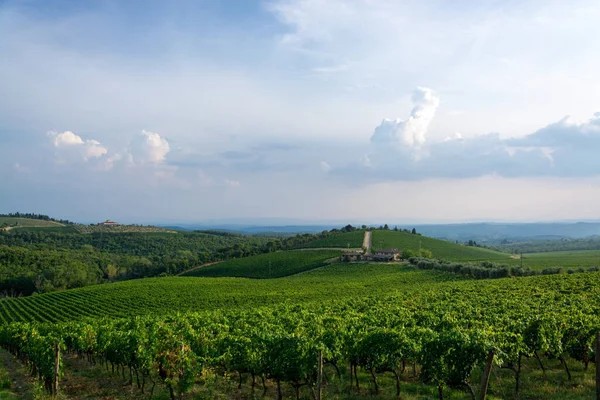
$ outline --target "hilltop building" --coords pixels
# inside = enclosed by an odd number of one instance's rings
[[[116,222],[110,220],[106,220],[106,221],[99,224],[99,225],[104,226],[113,227],[111,226],[116,226],[120,225]]]

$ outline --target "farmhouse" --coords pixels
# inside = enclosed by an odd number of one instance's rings
[[[372,257],[373,261],[379,261],[383,262],[392,261],[398,261],[400,258],[400,252],[398,249],[394,248],[395,249],[390,249],[376,250],[374,255]]]
[[[347,262],[360,261],[364,259],[365,255],[363,251],[344,251],[340,257],[340,261],[345,262]]]
[[[106,221],[99,224],[100,225],[105,226],[109,226],[109,227],[113,226],[117,226],[120,225],[116,222],[110,220],[106,220]]]

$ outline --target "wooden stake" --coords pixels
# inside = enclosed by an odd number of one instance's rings
[[[600,400],[600,345],[600,332],[599,330],[596,334],[595,343],[595,358],[596,378],[596,400]]]
[[[60,360],[60,345],[57,343],[55,346],[54,372],[52,389],[53,395],[53,396],[57,396],[58,395],[59,387],[59,382]]]
[[[322,351],[319,351],[318,356],[317,387],[317,392],[316,394],[317,400],[321,400],[322,398],[322,390],[323,368],[323,355]]]
[[[484,373],[482,379],[479,397],[480,400],[484,400],[486,399],[489,380],[492,369],[493,364],[494,354],[493,350],[490,350],[486,362]]]

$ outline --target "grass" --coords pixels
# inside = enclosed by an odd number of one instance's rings
[[[184,274],[184,276],[227,277],[268,278],[275,278],[287,276],[316,268],[324,265],[328,260],[339,256],[341,252],[333,250],[322,250],[308,251],[296,250],[263,254],[244,258],[230,260],[208,266],[195,269]]]
[[[423,248],[431,251],[434,257],[451,261],[481,261],[510,262],[511,258],[510,254],[477,247],[472,247],[418,235],[397,231],[392,231],[374,230],[372,236],[372,245],[373,249],[397,248],[401,250],[405,249],[416,250]]]
[[[547,362],[547,372],[543,374],[533,359],[523,361],[520,393],[517,397],[514,392],[514,377],[512,372],[495,367],[490,378],[487,399],[492,400],[506,399],[511,400],[545,399],[550,400],[576,400],[593,398],[595,386],[593,367],[585,372],[579,363],[569,360],[573,379],[568,381],[563,370],[557,362]],[[85,360],[74,355],[66,355],[64,359],[66,366],[65,375],[61,381],[62,395],[71,398],[105,399],[109,398],[148,399],[148,393],[144,394],[134,385],[133,389],[127,384],[128,376],[123,380],[119,373],[113,374],[100,365],[90,366]],[[393,375],[389,374],[377,374],[381,392],[378,396],[373,395],[370,375],[366,372],[359,370],[360,391],[348,387],[349,375],[346,367],[341,367],[342,379],[338,380],[334,369],[326,365],[323,370],[326,377],[323,393],[324,399],[355,400],[379,400],[396,398]],[[260,379],[256,389],[252,390],[250,376],[244,374],[242,388],[238,390],[238,381],[236,376],[220,376],[207,369],[186,398],[209,399],[244,399],[263,398]],[[437,390],[434,385],[427,385],[419,382],[409,367],[408,371],[401,376],[401,400],[421,400],[437,398]],[[456,400],[469,398],[463,390],[444,388],[444,399]],[[169,396],[165,386],[158,384],[155,389],[153,398],[168,400]],[[266,399],[276,398],[276,385],[268,380]],[[282,384],[283,398],[295,398],[293,389],[287,384]],[[480,376],[479,371],[474,371],[471,382],[477,395]],[[312,398],[309,390],[304,386],[301,390],[301,399]]]

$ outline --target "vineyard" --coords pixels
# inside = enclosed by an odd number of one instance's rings
[[[372,236],[372,245],[374,249],[381,249],[392,248],[416,250],[423,248],[431,251],[434,257],[451,261],[482,261],[509,262],[511,258],[510,254],[477,247],[472,247],[413,234],[402,232],[383,230],[374,230]]]
[[[55,380],[64,374],[59,354],[83,357],[91,365],[114,374],[113,379],[129,383],[132,393],[148,393],[163,390],[173,398],[206,390],[212,379],[235,381],[243,390],[267,393],[268,398],[312,398],[321,381],[325,393],[359,393],[390,397],[412,393],[413,398],[474,398],[487,390],[492,398],[522,397],[539,399],[542,393],[533,392],[531,376],[562,376],[545,398],[594,397],[594,335],[600,328],[600,273],[486,281],[460,281],[432,284],[412,282],[414,287],[385,296],[358,297],[318,302],[296,302],[249,309],[231,307],[201,312],[139,317],[72,320],[57,324],[23,322],[5,325],[0,330],[0,345],[23,359],[49,392],[55,389]],[[319,354],[325,366],[324,379],[320,379]],[[38,310],[21,308],[27,315]],[[158,302],[162,293],[154,291]],[[484,377],[491,377],[487,387]]]
[[[523,255],[523,264],[534,269],[539,269],[555,267],[561,267],[565,269],[576,269],[581,267],[600,266],[600,251],[596,250],[582,250],[580,251],[562,251],[526,254]],[[520,263],[520,259],[516,258],[509,263],[516,264]]]
[[[363,230],[357,230],[359,231],[347,232],[334,235],[321,239],[312,241],[301,246],[307,248],[361,248],[363,244],[363,240],[365,231]]]
[[[298,251],[290,251],[269,253],[238,259],[231,260],[195,269],[182,275],[187,276],[210,277],[236,277],[259,278],[275,278],[287,276],[323,266],[328,260],[339,257],[340,251],[323,250],[307,251],[296,250]]]
[[[417,271],[413,268],[391,265],[339,264],[284,278],[272,279],[207,278],[179,277],[154,278],[107,284],[13,299],[0,299],[0,322],[55,322],[101,316],[116,317],[151,314],[170,314],[180,311],[192,311],[235,308],[251,308],[288,302],[293,304],[328,301],[335,298],[353,298],[363,296],[388,295],[397,293],[418,291],[424,287],[432,287],[444,282],[465,279],[455,275],[430,271]]]

